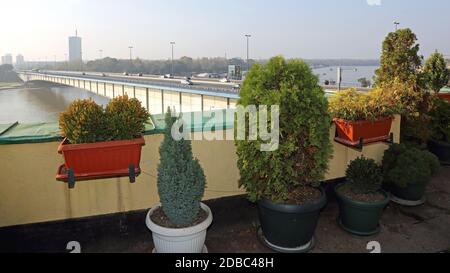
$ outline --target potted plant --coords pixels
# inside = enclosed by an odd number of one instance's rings
[[[382,169],[374,160],[365,158],[363,156],[351,162],[346,172],[346,176],[347,182],[336,187],[335,191],[340,207],[340,212],[339,223],[342,228],[350,233],[362,236],[370,236],[376,234],[380,231],[379,222],[383,211],[389,202],[389,195],[381,189],[383,178]]]
[[[337,133],[336,141],[347,145],[354,146],[359,145],[361,141],[365,144],[388,140],[390,136],[391,127],[393,119],[394,110],[387,101],[383,99],[379,91],[373,91],[367,94],[358,92],[354,89],[339,92],[330,99],[330,111],[336,125]]]
[[[428,144],[428,149],[434,154],[438,157],[442,164],[446,165],[450,165],[450,102],[439,99],[434,100],[434,104],[433,108],[430,113],[431,119],[430,127],[432,134],[431,138]]]
[[[440,166],[439,162],[436,156],[427,151],[401,144],[393,144],[385,153],[383,159],[383,171],[385,187],[391,192],[392,196],[391,200],[402,205],[413,206],[422,205],[425,201],[424,197],[426,188],[432,176],[436,173]]]
[[[428,89],[433,91],[442,99],[450,103],[450,93],[446,92],[441,92],[442,88],[446,86],[449,82],[450,78],[450,71],[447,67],[447,64],[445,60],[443,55],[436,50],[427,60],[424,67],[422,75],[425,81],[425,85]]]
[[[197,253],[208,252],[204,245],[206,237],[207,229],[211,224],[213,218],[211,210],[205,204],[201,203],[205,189],[205,176],[198,160],[193,158],[191,142],[184,139],[177,142],[172,136],[172,128],[177,119],[173,117],[169,108],[165,116],[166,125],[163,144],[162,142],[160,149],[160,163],[158,167],[158,177],[157,184],[161,203],[153,207],[148,213],[146,219],[147,226],[152,232],[156,253]]]
[[[277,148],[270,151],[261,148],[266,142],[260,138],[253,140],[248,137],[236,141],[238,164],[241,176],[239,185],[246,189],[250,200],[258,203],[260,224],[259,236],[264,244],[274,250],[281,252],[306,252],[314,247],[313,237],[320,213],[327,202],[325,192],[319,187],[327,169],[332,150],[329,137],[331,121],[328,111],[328,103],[323,90],[318,84],[318,80],[306,63],[298,60],[285,61],[283,57],[274,57],[265,65],[255,64],[245,79],[240,94],[239,106],[279,106],[279,140]]]
[[[64,139],[57,151],[64,156],[65,164],[58,169],[57,180],[68,181],[70,189],[74,187],[75,180],[84,180],[101,178],[129,176],[133,183],[135,178],[140,172],[141,149],[145,144],[142,133],[150,116],[146,109],[142,107],[138,99],[129,99],[126,95],[112,100],[105,109],[90,99],[86,100],[78,100],[72,103],[65,112],[61,113],[59,123]]]

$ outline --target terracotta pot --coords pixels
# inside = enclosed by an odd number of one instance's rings
[[[60,168],[57,177],[58,180],[67,181],[68,177],[68,171],[70,170],[73,177],[77,180],[82,180],[102,178],[113,177],[128,176],[131,170],[135,176],[140,173],[141,148],[145,145],[145,141],[143,137],[132,140],[118,141],[103,142],[84,144],[69,144],[66,138],[59,146],[58,153],[63,155],[66,164]]]
[[[440,93],[437,95],[441,98],[450,102],[450,93]]]
[[[390,134],[392,123],[394,117],[385,117],[387,118],[382,118],[375,121],[349,121],[341,119],[335,118],[334,121],[336,125],[337,131],[337,136],[336,141],[349,145],[355,146],[359,144],[362,138],[365,145],[366,144],[388,140],[390,138]]]

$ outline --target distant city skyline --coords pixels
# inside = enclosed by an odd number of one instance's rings
[[[250,34],[250,58],[265,59],[281,54],[288,58],[321,59],[379,59],[382,41],[387,34],[395,29],[394,21],[400,22],[399,28],[409,27],[417,34],[421,48],[421,54],[426,57],[437,49],[445,55],[450,55],[450,39],[448,35],[450,1],[432,0],[343,0],[339,1],[331,0],[266,0],[263,5],[261,0],[228,0],[225,5],[220,1],[196,0],[155,0],[151,1],[137,0],[131,1],[111,0],[106,2],[101,0],[69,0],[65,1],[51,0],[18,0],[2,3],[2,15],[0,19],[0,31],[2,38],[0,45],[0,56],[8,53],[21,54],[29,61],[51,61],[56,57],[57,61],[64,61],[69,53],[67,40],[78,28],[79,36],[83,38],[83,60],[98,59],[100,50],[102,56],[127,59],[130,53],[129,45],[133,45],[133,58],[152,59],[171,59],[171,42],[176,42],[174,49],[175,59],[182,56],[197,57],[235,57],[246,58],[246,34]]]

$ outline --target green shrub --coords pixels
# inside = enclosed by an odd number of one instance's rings
[[[160,148],[160,163],[158,167],[158,177],[157,184],[163,210],[167,217],[175,224],[181,226],[186,226],[192,224],[198,216],[201,208],[200,203],[204,194],[205,188],[205,176],[198,160],[194,160],[192,152],[191,142],[187,140],[183,140],[177,141],[173,139],[171,132],[172,127],[178,118],[173,118],[169,107],[165,118],[166,126],[164,140]]]
[[[108,126],[103,108],[90,99],[85,100],[77,100],[72,103],[65,112],[61,113],[59,119],[59,125],[63,136],[66,137],[71,144],[91,143],[110,140],[111,138],[108,133]]]
[[[370,120],[373,121],[385,117],[391,116],[396,113],[394,104],[384,98],[380,91],[377,89],[369,93],[362,93],[358,92],[354,89],[350,89],[348,90],[340,91],[329,99],[329,110],[332,116],[338,118],[350,121]]]
[[[374,160],[366,158],[363,156],[351,162],[346,172],[346,176],[347,180],[346,186],[353,192],[359,194],[366,194],[375,193],[379,191],[381,187],[383,180],[383,174],[381,168]]]
[[[383,164],[383,168],[384,182],[388,185],[395,185],[404,188],[411,184],[427,184],[439,168],[440,164],[438,158],[427,151],[421,150],[413,147],[409,147],[404,144],[394,144],[384,153]]]
[[[439,93],[441,89],[447,85],[450,79],[450,70],[448,69],[443,55],[436,50],[427,60],[425,64],[423,72],[426,83],[425,84],[428,89],[432,90],[437,93]]]
[[[112,99],[105,109],[107,117],[111,126],[112,139],[117,140],[130,140],[141,136],[145,128],[145,123],[149,120],[150,116],[147,110],[143,107],[138,99],[129,99],[127,95]]]
[[[238,104],[245,107],[254,105],[257,107],[261,105],[278,105],[280,110],[280,141],[278,150],[270,152],[261,151],[261,145],[265,143],[261,139],[255,140],[236,140],[239,167],[241,176],[239,184],[247,190],[250,200],[255,201],[265,197],[275,202],[287,202],[292,192],[296,190],[300,190],[306,186],[319,186],[327,169],[332,149],[329,136],[330,132],[331,120],[328,110],[328,103],[323,90],[318,84],[318,80],[306,63],[298,60],[285,61],[283,57],[274,57],[265,65],[255,64],[247,75],[242,87]]]
[[[123,140],[131,140],[135,138],[140,137],[145,129],[145,124],[151,116],[146,109],[142,107],[140,101],[136,99],[129,99],[127,96],[114,98],[107,106],[106,110],[91,99],[83,100],[77,100],[70,105],[66,111],[60,114],[59,122],[62,135],[68,139],[71,144],[93,143],[102,141]]]
[[[450,142],[450,102],[439,98],[435,98],[432,109],[430,112],[431,120],[429,124],[432,135],[432,139],[436,141],[443,142]]]

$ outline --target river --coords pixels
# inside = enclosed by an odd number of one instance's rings
[[[0,90],[0,124],[13,123],[17,121],[20,123],[29,123],[52,122],[58,121],[59,113],[65,110],[74,100],[79,99],[91,98],[99,104],[104,105],[110,102],[108,98],[77,88],[61,86],[48,86],[45,84],[40,86],[28,87],[6,90]]]

